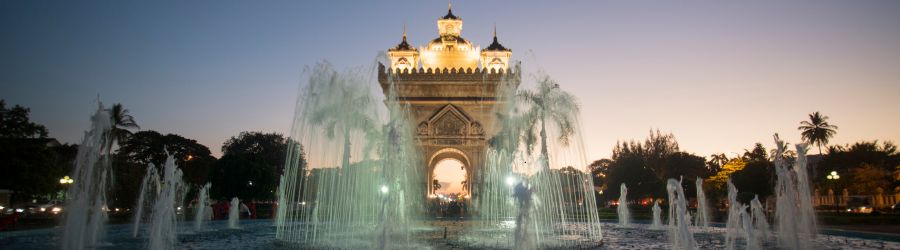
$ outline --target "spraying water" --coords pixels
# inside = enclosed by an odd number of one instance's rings
[[[807,144],[796,144],[797,158],[792,168],[790,167],[783,155],[785,148],[785,143],[778,138],[778,134],[774,136],[777,147],[774,161],[776,170],[777,180],[775,188],[776,200],[775,218],[777,235],[781,246],[792,249],[812,249],[811,241],[817,232],[814,211],[812,206],[809,182],[806,169],[806,160]]]
[[[697,210],[694,226],[701,227],[705,228],[709,227],[710,221],[710,211],[707,202],[703,187],[703,179],[699,177],[695,181],[697,196],[697,203],[698,201]]]
[[[765,210],[762,205],[757,196],[755,196],[751,203],[750,208],[754,226],[754,228],[757,232],[755,235],[759,238],[758,240],[762,242],[770,236],[771,236],[770,227],[765,214]]]
[[[741,214],[744,213],[743,205],[737,201],[737,195],[738,191],[730,179],[727,180],[728,204],[728,215],[726,223],[726,249],[735,249],[736,242],[737,238],[743,234],[743,230]]]
[[[175,244],[177,241],[177,229],[176,208],[180,194],[183,188],[182,171],[176,166],[174,157],[169,155],[165,163],[163,170],[163,180],[158,198],[153,207],[151,219],[148,249],[175,249]]]
[[[135,208],[133,227],[132,233],[133,237],[137,237],[139,232],[140,225],[144,215],[143,213],[145,206],[150,206],[151,202],[156,200],[156,197],[159,193],[160,185],[159,176],[157,172],[157,169],[154,164],[150,163],[147,167],[145,175],[141,183],[140,191]]]
[[[240,204],[241,206],[240,200],[236,197],[235,197],[231,200],[229,208],[228,224],[228,227],[232,229],[238,229],[240,228],[239,224],[240,214]]]
[[[279,205],[276,218],[276,236],[278,240],[297,243],[311,248],[391,248],[410,244],[409,229],[413,214],[423,212],[425,177],[421,169],[426,165],[415,145],[414,130],[408,123],[408,106],[392,101],[384,102],[376,101],[369,89],[374,71],[352,70],[337,72],[324,62],[308,70],[309,80],[301,88],[296,107],[285,170],[279,190]],[[381,115],[376,108],[383,102],[387,108],[387,117]],[[395,87],[385,86],[385,95],[390,101]]]
[[[670,215],[675,215],[669,218],[669,234],[670,242],[674,249],[697,249],[698,245],[694,238],[692,233],[689,228],[691,222],[687,218],[688,211],[686,198],[680,181],[673,179],[669,179],[667,185],[667,190],[669,195],[670,209]]]
[[[67,192],[66,214],[63,226],[62,249],[82,249],[89,247],[96,246],[100,239],[106,219],[106,191],[109,187],[109,176],[111,176],[110,158],[110,149],[112,145],[110,115],[100,103],[97,111],[91,118],[92,125],[90,130],[86,132],[78,150],[73,175],[75,182]]]
[[[652,216],[653,216],[652,220],[651,229],[658,229],[662,228],[661,213],[661,209],[659,206],[659,201],[654,201],[652,209]]]
[[[530,230],[534,225],[531,219],[531,214],[533,206],[532,199],[532,191],[528,185],[522,181],[517,184],[515,188],[514,195],[517,201],[518,207],[518,214],[516,217],[516,225],[514,237],[515,241],[515,249],[534,249],[537,247],[535,243],[536,235],[533,235],[534,232]]]
[[[630,226],[630,217],[631,219],[630,212],[628,207],[627,194],[627,188],[625,183],[620,184],[620,196],[618,200],[618,205],[617,210],[619,221],[620,226]]]
[[[761,249],[761,243],[753,226],[753,219],[751,218],[751,214],[747,213],[746,210],[748,206],[744,205],[741,209],[740,217],[742,221],[742,228],[744,233],[744,237],[746,244],[746,249],[751,250]]]
[[[196,206],[194,221],[194,229],[197,231],[202,230],[206,222],[209,218],[209,213],[211,212],[209,209],[209,188],[211,187],[211,183],[207,183],[201,187],[198,193],[198,200]]]

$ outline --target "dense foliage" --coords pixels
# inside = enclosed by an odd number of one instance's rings
[[[233,197],[238,197],[243,200],[271,200],[275,199],[276,190],[279,184],[279,178],[283,172],[288,142],[282,135],[276,133],[242,132],[237,137],[233,137],[224,143],[222,148],[223,156],[213,165],[209,180],[212,182],[211,197],[219,199],[229,199]]]

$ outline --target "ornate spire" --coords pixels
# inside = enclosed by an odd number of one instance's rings
[[[443,16],[441,19],[448,19],[457,20],[461,20],[460,18],[454,15],[453,16],[452,9],[452,4],[449,0],[448,2],[448,11],[447,15]]]
[[[407,38],[406,25],[404,22],[403,31],[402,40],[400,44],[393,48],[390,48],[389,51],[415,51],[416,49],[409,45],[407,41]]]
[[[499,45],[497,37],[497,29],[496,24],[495,22],[493,29],[493,39],[492,46],[493,44],[497,44]]]
[[[496,24],[494,25],[493,36],[493,40],[491,44],[484,50],[488,51],[511,51],[510,49],[506,48],[499,43],[498,41]]]

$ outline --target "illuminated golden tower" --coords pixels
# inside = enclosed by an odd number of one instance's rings
[[[403,37],[401,43],[396,46],[396,47],[388,49],[388,54],[391,60],[391,67],[397,69],[404,70],[413,69],[417,69],[418,67],[419,54],[418,51],[407,43],[406,28],[404,24]]]
[[[434,168],[441,160],[452,159],[461,162],[466,173],[466,191],[472,195],[477,195],[478,191],[471,188],[479,186],[488,140],[500,130],[495,123],[497,116],[493,113],[495,106],[505,103],[497,98],[497,91],[501,84],[517,87],[520,80],[518,65],[514,70],[509,67],[512,52],[498,43],[495,27],[493,41],[484,51],[460,36],[463,20],[452,13],[449,7],[447,14],[437,20],[439,37],[430,41],[426,47],[413,48],[407,41],[405,29],[403,39],[400,44],[387,50],[391,66],[379,65],[378,80],[389,102],[395,102],[408,107],[411,115],[409,123],[415,129],[417,145],[423,154],[422,158],[426,175],[421,184],[426,186],[429,194],[433,192]]]

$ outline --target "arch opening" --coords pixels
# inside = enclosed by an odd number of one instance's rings
[[[434,195],[451,196],[466,196],[469,192],[467,182],[468,171],[467,171],[466,166],[462,161],[452,158],[445,158],[437,162],[432,172],[432,189]]]

